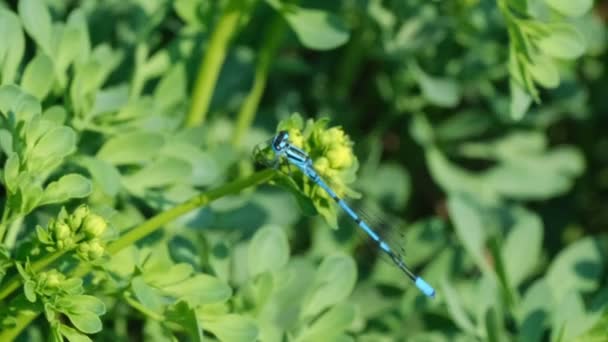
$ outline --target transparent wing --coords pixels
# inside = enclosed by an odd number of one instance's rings
[[[367,205],[358,201],[354,203],[347,203],[358,215],[379,237],[383,241],[387,244],[396,256],[406,262],[405,257],[405,237],[404,224],[390,215],[384,213]],[[383,261],[392,265],[394,262],[389,256],[382,252],[377,243],[359,227],[353,222],[353,229],[357,229],[357,235],[364,241],[365,249],[369,252],[373,251],[374,256],[378,257]],[[352,223],[352,219],[345,214],[345,217]]]

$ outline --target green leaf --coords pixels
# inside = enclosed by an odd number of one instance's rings
[[[105,161],[100,159],[86,156],[78,156],[77,162],[88,170],[94,180],[101,188],[103,192],[110,196],[115,196],[121,188],[121,176],[117,168]]]
[[[200,326],[196,311],[185,302],[181,301],[170,307],[166,310],[165,317],[170,321],[176,323],[182,327],[186,332],[192,341],[196,341],[203,342],[203,331],[201,326]]]
[[[39,160],[60,159],[74,152],[76,148],[76,134],[72,128],[64,126],[54,128],[41,137],[29,154],[30,158]]]
[[[456,233],[459,239],[467,251],[481,270],[488,271],[491,269],[488,264],[485,257],[485,245],[486,237],[481,209],[478,204],[471,197],[463,195],[451,195],[448,200],[448,205],[450,216],[453,222]]]
[[[528,155],[522,154],[518,157],[508,162],[492,168],[485,172],[483,178],[486,185],[506,197],[518,199],[545,199],[565,192],[571,188],[575,178],[581,174],[585,168],[585,163],[581,151],[570,146],[556,148],[549,152],[537,155]]]
[[[14,83],[16,75],[21,63],[25,48],[25,39],[19,18],[12,12],[3,8],[0,8],[0,37],[2,37],[2,44],[0,44],[0,73],[2,76],[1,84],[10,84]]]
[[[15,193],[19,184],[17,183],[20,170],[20,160],[18,154],[13,152],[7,160],[6,160],[4,168],[4,183],[11,193]]]
[[[571,341],[591,329],[599,317],[599,316],[590,315],[586,312],[583,300],[577,291],[570,291],[560,302],[560,303],[556,308],[553,320],[552,341]],[[561,337],[558,340],[557,336]]]
[[[94,296],[88,295],[73,295],[68,297],[71,302],[72,302],[72,306],[71,310],[76,312],[79,311],[89,311],[94,313],[97,315],[103,315],[106,311],[104,303],[101,300]]]
[[[277,271],[286,265],[289,258],[289,245],[285,233],[280,227],[269,225],[263,227],[258,230],[249,244],[248,253],[248,267],[250,275],[253,276],[260,274],[260,273]]]
[[[190,179],[192,168],[188,162],[172,157],[162,157],[162,159],[156,160],[133,174],[124,177],[123,184],[127,187],[137,192],[149,187],[160,187],[178,183],[183,183]]]
[[[40,204],[41,205],[53,203],[61,203],[73,198],[83,198],[88,196],[92,190],[92,186],[90,180],[79,174],[69,174],[62,177],[58,180],[51,183],[45,188]]]
[[[563,59],[576,59],[582,56],[586,49],[585,39],[577,29],[571,25],[560,24],[549,25],[549,33],[541,38],[537,42],[538,46],[543,52],[552,57]],[[575,3],[578,1],[572,1],[569,3]]]
[[[522,208],[518,208],[515,212],[515,221],[505,242],[502,249],[502,258],[505,263],[506,272],[511,285],[515,288],[535,270],[541,255],[543,232],[542,222],[537,215]]]
[[[19,14],[26,31],[43,50],[49,56],[51,52],[52,36],[51,37],[52,29],[52,24],[49,11],[44,2],[39,0],[20,0],[18,6]]]
[[[341,303],[332,308],[317,319],[308,327],[307,327],[297,339],[299,341],[319,341],[323,340],[332,341],[337,337],[343,334],[346,329],[351,326],[355,318],[355,308],[353,304],[349,303]]]
[[[59,324],[59,330],[62,335],[70,342],[91,342],[92,340],[87,336],[70,327],[63,324]]]
[[[152,287],[145,282],[142,276],[137,276],[132,279],[131,284],[131,288],[135,296],[139,302],[147,308],[155,312],[160,312],[163,306],[163,300],[158,290]]]
[[[577,17],[582,15],[591,9],[593,5],[593,0],[578,0],[574,1],[564,0],[545,0],[552,8],[558,11],[564,15],[572,17]]]
[[[310,291],[305,300],[305,303],[301,313],[302,317],[308,317],[313,316],[333,305],[347,298],[353,290],[357,276],[357,270],[354,260],[349,256],[339,254],[335,254],[325,258],[318,269],[316,274]]]
[[[19,120],[27,120],[37,114],[41,113],[41,103],[33,96],[23,92],[20,88],[14,85],[4,85],[0,87],[0,111],[6,116],[9,112],[13,112]]]
[[[603,255],[602,244],[605,238],[586,237],[576,242],[560,252],[548,269],[546,278],[554,294],[555,298],[564,298],[569,291],[573,290],[585,292],[595,290],[600,282],[600,278],[605,266],[605,260]]]
[[[442,283],[442,293],[445,298],[448,312],[452,318],[455,323],[464,331],[471,335],[475,336],[476,334],[475,327],[469,316],[465,310],[461,301],[460,297],[458,293],[450,284],[448,280],[444,280]]]
[[[460,89],[458,83],[454,80],[449,78],[433,77],[427,74],[419,67],[412,65],[410,67],[418,82],[424,97],[432,104],[441,107],[454,108],[460,101]]]
[[[207,330],[214,334],[221,342],[248,342],[255,341],[258,335],[258,330],[254,321],[249,318],[234,314],[228,314],[219,316],[216,315],[202,318],[203,322],[202,324],[205,330]]]
[[[511,95],[510,112],[511,118],[514,120],[521,120],[524,116],[530,107],[532,103],[533,99],[525,90],[525,89],[512,79],[510,81],[510,91]]]
[[[204,304],[219,303],[227,301],[232,296],[232,289],[222,281],[212,276],[204,274],[199,274],[184,281],[170,285],[161,287],[163,292],[176,298],[185,301],[194,308]]]
[[[24,293],[27,300],[33,303],[36,302],[37,297],[35,292],[36,284],[33,280],[26,280],[24,283]]]
[[[30,61],[26,67],[21,81],[21,85],[24,90],[35,96],[40,100],[43,100],[51,89],[54,81],[54,77],[53,62],[48,56],[43,53],[39,53]]]
[[[186,79],[185,68],[183,64],[179,63],[171,68],[163,77],[160,81],[154,92],[154,96],[155,102],[161,111],[168,111],[178,104],[186,99],[187,93],[186,86],[187,82]]]
[[[306,47],[317,50],[327,50],[336,48],[346,43],[349,38],[349,33],[345,25],[340,18],[328,12],[320,10],[301,8],[293,5],[289,5],[279,10],[295,33],[301,43]]]
[[[518,311],[517,315],[519,327],[519,337],[522,342],[530,342],[539,341],[554,309],[554,300],[547,282],[543,278],[537,281],[529,287],[524,296]]]
[[[74,326],[79,330],[85,333],[90,334],[96,333],[102,330],[102,323],[99,317],[95,313],[88,311],[78,311],[74,312],[70,311],[65,312],[65,313]]]
[[[558,72],[557,68],[551,59],[543,55],[537,55],[533,57],[532,63],[528,63],[527,67],[533,78],[541,85],[547,88],[554,88],[558,86],[560,82],[559,72]]]
[[[101,159],[116,165],[135,164],[146,162],[154,158],[164,143],[164,139],[162,134],[142,132],[135,132],[133,133],[121,134],[107,141],[98,152],[97,156]]]

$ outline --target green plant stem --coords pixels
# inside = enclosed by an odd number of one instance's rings
[[[226,56],[230,41],[238,26],[238,23],[246,6],[242,0],[230,0],[216,27],[211,36],[200,65],[191,98],[191,104],[186,119],[186,126],[191,127],[198,126],[203,123],[207,114],[217,80],[222,66]]]
[[[273,169],[267,169],[262,171],[255,173],[246,178],[240,179],[199,195],[171,209],[157,215],[123,235],[115,241],[107,246],[106,250],[109,254],[113,255],[144,237],[163,227],[163,225],[192,210],[205,206],[211,202],[227,195],[235,194],[249,187],[258,185],[269,181],[276,176],[276,171]],[[0,332],[0,341],[9,341],[17,336],[39,313],[32,315],[18,315],[16,326]],[[41,268],[51,263],[63,254],[54,253],[48,257],[39,261],[32,267]],[[91,268],[90,264],[81,263],[70,276],[80,277],[89,272]],[[21,282],[20,278],[14,280],[15,284],[10,291],[3,289],[2,293],[6,293],[3,298],[18,288]]]
[[[26,328],[40,313],[32,310],[19,310],[15,314],[16,325],[10,328],[11,329],[0,330],[0,341],[11,341],[18,337],[22,330]]]
[[[247,96],[238,113],[235,131],[233,135],[233,145],[238,146],[247,132],[253,121],[266,86],[270,65],[273,60],[282,38],[286,26],[281,15],[277,14],[266,30],[264,42],[260,49],[256,66],[252,88]]]
[[[9,213],[10,211],[9,206],[5,204],[4,210],[0,222],[0,243],[2,243],[4,239],[4,237],[8,224],[8,218],[10,217]]]

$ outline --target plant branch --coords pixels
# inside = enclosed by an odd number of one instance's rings
[[[125,234],[112,243],[108,245],[106,249],[109,254],[114,255],[137,241],[161,228],[165,224],[190,211],[207,205],[211,202],[224,196],[237,193],[249,187],[258,185],[269,181],[276,176],[276,171],[273,169],[267,169],[262,171],[255,173],[244,179],[240,179],[199,195],[171,209],[161,213],[153,217]],[[5,330],[0,333],[0,341],[9,341],[19,335],[20,333],[39,313],[32,315],[24,315],[18,314],[16,326]],[[48,257],[39,261],[32,266],[38,270],[51,263],[64,253],[56,252]],[[83,276],[90,271],[91,265],[89,264],[81,263],[70,276]],[[2,293],[7,292],[2,299],[19,287],[21,280],[20,278],[14,281],[15,285],[11,285],[12,290],[8,291],[4,288]]]
[[[230,0],[225,11],[220,18],[210,38],[200,65],[191,98],[191,104],[186,119],[186,127],[192,127],[197,126],[203,123],[207,114],[217,80],[222,66],[226,56],[230,41],[238,25],[240,19],[246,6],[242,0]]]
[[[277,14],[269,26],[266,31],[264,42],[259,52],[258,58],[255,71],[253,85],[243,104],[242,105],[237,117],[235,132],[233,136],[233,145],[238,146],[252,123],[259,106],[260,101],[266,86],[269,70],[277,50],[286,27],[283,19],[281,15]]]

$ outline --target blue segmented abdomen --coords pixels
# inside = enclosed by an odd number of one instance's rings
[[[433,287],[428,284],[425,280],[420,277],[417,277],[415,283],[415,284],[423,293],[429,297],[434,297],[435,295],[435,291]]]

